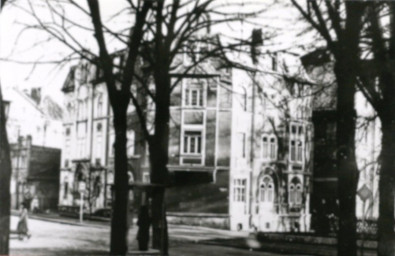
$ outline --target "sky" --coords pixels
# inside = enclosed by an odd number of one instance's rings
[[[28,0],[16,0],[17,6],[10,5],[5,7],[0,17],[0,60],[0,79],[3,87],[17,87],[21,89],[41,86],[43,95],[49,95],[56,100],[62,101],[62,94],[60,90],[66,77],[70,67],[74,63],[69,63],[62,66],[51,64],[32,64],[36,61],[58,60],[63,56],[68,53],[68,49],[62,44],[57,41],[46,42],[48,34],[32,29],[26,29],[27,25],[35,24],[35,20],[22,9],[29,9]],[[267,9],[258,19],[253,20],[254,23],[228,24],[212,29],[214,33],[219,32],[244,38],[249,37],[253,28],[259,27],[266,31],[274,31],[277,35],[276,39],[271,42],[266,42],[267,50],[274,49],[288,49],[298,40],[297,33],[301,28],[295,20],[297,16],[296,10],[284,6],[285,0],[272,5],[267,1],[257,2]],[[127,5],[127,1],[121,0],[100,0],[103,20],[113,28],[128,27],[132,21],[128,20],[131,15],[118,15],[108,23],[109,18],[114,16]],[[217,0],[214,4],[229,6],[227,11],[240,10],[248,12],[258,9],[257,5],[249,4],[254,1],[240,0]],[[97,52],[97,47],[91,32],[76,28],[69,28],[69,33],[73,34],[78,41],[93,52]],[[67,17],[71,17],[72,21],[88,27],[92,26],[88,17],[80,11],[74,8],[66,8]],[[42,0],[30,0],[41,20],[50,21],[52,17],[44,6]],[[85,8],[86,8],[86,0],[75,0]],[[122,45],[112,44],[113,49],[119,49]],[[234,3],[241,4],[230,7]]]

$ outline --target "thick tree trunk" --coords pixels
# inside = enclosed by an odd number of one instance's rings
[[[394,183],[395,159],[394,155],[395,149],[395,121],[393,125],[390,121],[382,120],[382,139],[381,164],[379,186],[379,208],[378,231],[378,256],[389,256],[395,255],[395,237],[394,228],[395,224],[394,217]]]
[[[152,219],[153,237],[152,241],[154,249],[160,249],[162,255],[168,255],[168,238],[165,201],[165,187],[169,184],[167,167],[168,161],[169,132],[170,110],[170,77],[164,68],[156,74],[155,79],[158,97],[156,97],[155,114],[155,133],[151,139],[149,144],[151,171],[151,179],[152,183],[162,186],[153,190],[152,197]]]
[[[354,108],[355,80],[349,68],[350,61],[346,59],[342,59],[336,61],[335,68],[335,72],[338,86],[337,91],[337,131],[336,135],[337,147],[337,164],[338,188],[339,210],[338,252],[338,256],[354,256],[357,254],[356,237],[356,218],[355,214],[356,198],[356,193],[358,178],[358,171],[355,158],[355,122],[356,114]]]
[[[127,252],[127,239],[128,227],[127,223],[128,207],[128,186],[126,142],[127,140],[126,134],[127,124],[126,108],[121,108],[119,105],[119,109],[114,109],[114,118],[115,140],[115,162],[114,169],[115,173],[114,178],[114,196],[112,204],[113,212],[111,222],[111,244],[110,249],[111,255],[125,255]]]
[[[9,255],[9,244],[10,222],[10,189],[11,171],[10,150],[7,137],[6,124],[5,109],[4,109],[2,93],[0,87],[0,255]]]
[[[161,143],[159,141],[158,143],[152,142],[150,144],[150,160],[152,171],[151,170],[152,183],[156,185],[160,185],[162,187],[155,187],[152,192],[152,202],[151,206],[152,218],[152,231],[153,229],[152,247],[155,249],[159,249],[162,253],[162,255],[168,255],[168,238],[165,201],[165,187],[167,183],[168,170],[167,169],[167,160],[166,162],[168,152],[167,147],[161,146],[160,144],[169,144],[166,142],[162,142],[167,139],[163,138]],[[167,138],[168,141],[168,135]]]

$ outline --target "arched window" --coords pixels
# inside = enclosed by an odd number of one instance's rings
[[[261,202],[273,202],[274,198],[274,185],[273,180],[272,178],[268,176],[264,176],[261,180],[259,189],[260,195],[259,197]]]
[[[292,204],[301,204],[302,202],[302,185],[300,180],[298,177],[294,177],[291,181],[289,185],[289,202]]]

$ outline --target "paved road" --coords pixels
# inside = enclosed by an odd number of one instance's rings
[[[29,240],[20,241],[12,235],[10,244],[11,250],[11,255],[17,256],[21,255],[25,256],[34,255],[46,256],[53,255],[108,255],[109,241],[109,229],[107,225],[84,226],[71,225],[31,219],[29,224],[32,236]],[[204,244],[203,241],[215,241],[219,239],[231,239],[240,236],[240,233],[206,228],[198,228],[183,226],[172,226],[170,229],[170,255],[191,256],[211,255],[220,256],[237,256],[257,255],[264,256],[277,256],[282,254],[267,253],[250,251],[216,244],[212,245]],[[135,237],[137,231],[136,228],[131,228],[129,235],[129,248],[132,250],[137,248]],[[12,216],[11,223],[11,227],[15,228],[17,224],[17,218]]]

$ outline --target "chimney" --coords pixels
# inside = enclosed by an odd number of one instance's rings
[[[32,88],[31,90],[30,97],[35,101],[37,105],[39,105],[41,101],[41,88]]]

